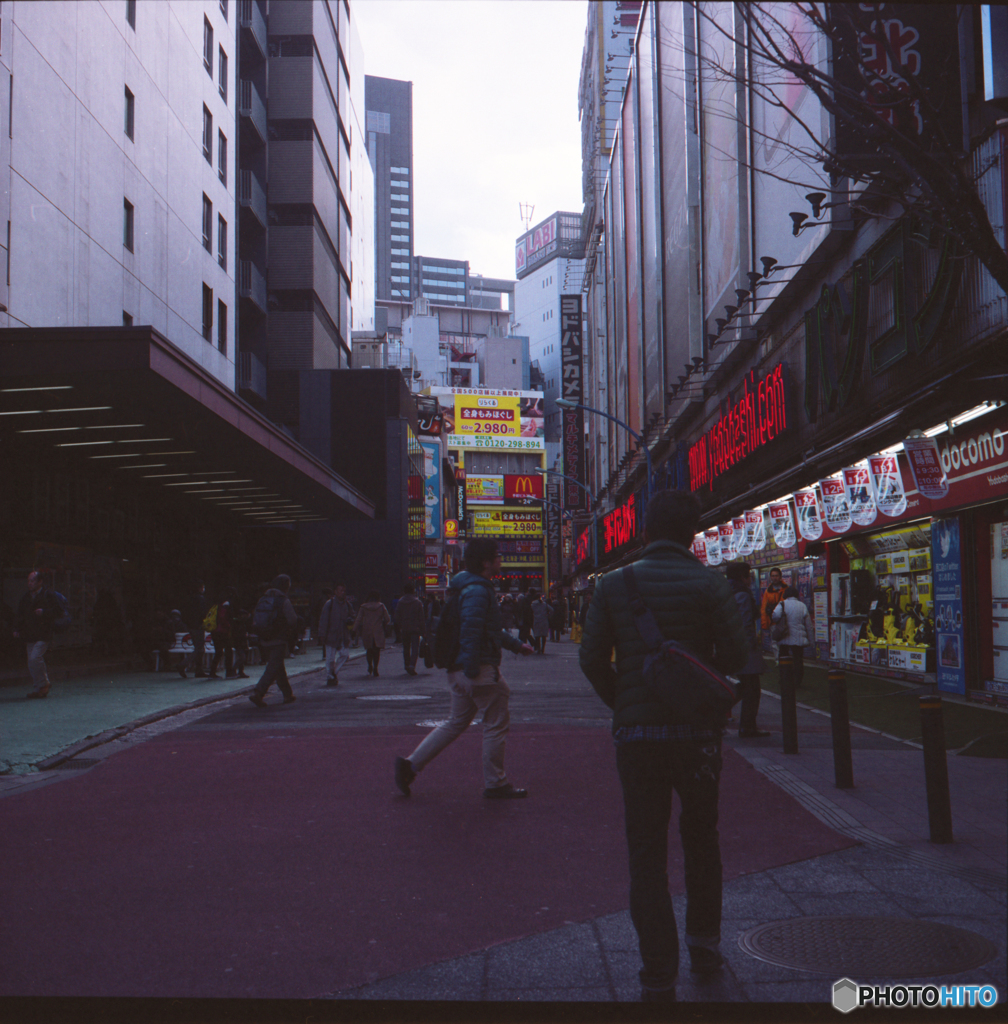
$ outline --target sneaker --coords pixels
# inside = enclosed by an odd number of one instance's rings
[[[249,696],[249,700],[255,705],[260,708],[266,707],[266,703],[263,697],[258,694],[254,693]]]
[[[296,701],[296,697],[293,693],[283,698],[283,704],[290,704]]]
[[[410,796],[410,786],[416,777],[416,773],[412,766],[411,762],[406,758],[396,756],[394,770],[394,778],[397,788],[401,791],[404,796]]]
[[[515,788],[511,783],[505,783],[504,785],[485,789],[483,794],[484,798],[491,799],[519,799],[527,797],[528,793],[526,789]]]
[[[725,962],[719,951],[700,946],[688,946],[692,973],[698,975],[708,975],[713,974],[721,970]]]

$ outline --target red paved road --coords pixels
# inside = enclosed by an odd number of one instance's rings
[[[392,757],[410,751],[422,729],[282,729],[271,730],[183,729],[117,754],[84,775],[0,800],[0,939],[4,951],[0,995],[308,998],[627,907],[627,884],[622,808],[608,729],[529,726],[513,728],[508,747],[509,771],[532,792],[527,801],[492,803],[480,798],[479,730],[475,728],[427,768],[406,801],[391,786]],[[727,751],[722,786],[721,834],[726,879],[852,845],[826,828],[735,754]],[[671,878],[681,891],[681,859],[677,841],[671,844]]]

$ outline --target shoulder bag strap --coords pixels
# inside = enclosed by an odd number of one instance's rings
[[[627,592],[628,602],[633,613],[635,625],[641,638],[650,651],[658,651],[662,646],[664,639],[651,611],[645,606],[638,589],[636,580],[632,565],[627,565],[622,571]]]

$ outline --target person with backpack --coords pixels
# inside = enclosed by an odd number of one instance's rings
[[[324,653],[327,669],[327,686],[339,686],[338,672],[345,666],[349,659],[349,648],[348,625],[352,621],[351,608],[347,598],[345,584],[339,583],[323,607],[319,617],[319,637],[324,646]]]
[[[394,782],[404,796],[410,796],[410,787],[419,772],[443,750],[464,733],[478,710],[482,711],[483,735],[482,756],[485,799],[511,799],[527,797],[527,790],[514,787],[507,778],[504,768],[505,741],[509,728],[509,689],[499,670],[502,647],[527,656],[534,649],[528,644],[519,642],[504,631],[492,578],[501,572],[501,560],[496,541],[489,538],[473,538],[466,547],[464,556],[465,570],[454,577],[449,588],[449,598],[441,614],[434,640],[435,664],[448,669],[448,684],[451,700],[450,718],[427,735],[409,756],[395,758]]]
[[[674,1001],[679,961],[679,938],[668,885],[668,834],[674,790],[679,793],[687,902],[685,928],[693,973],[713,974],[723,966],[720,944],[722,873],[717,825],[723,707],[714,700],[708,714],[694,716],[694,690],[661,687],[648,625],[681,653],[677,670],[664,676],[665,683],[693,679],[702,668],[710,681],[710,667],[722,673],[739,671],[746,663],[750,642],[744,631],[735,598],[723,576],[703,566],[690,550],[700,519],[700,505],[693,494],[679,490],[658,492],[648,501],[644,523],[644,552],[632,566],[610,572],[598,580],[588,609],[579,656],[581,669],[605,704],[612,708],[616,761],[623,792],[630,875],[630,913],[639,938],[641,998],[646,1001]],[[732,689],[725,683],[729,703]]]
[[[397,632],[402,637],[404,668],[408,675],[415,676],[421,641],[425,628],[425,612],[421,600],[416,596],[414,583],[410,581],[404,584],[403,595],[399,600],[393,613],[393,619]]]
[[[69,613],[62,595],[43,585],[41,574],[33,570],[27,577],[28,590],[22,597],[19,603],[13,636],[25,643],[28,668],[34,687],[26,696],[31,699],[46,698],[51,688],[44,657],[55,632],[69,625]]]
[[[266,667],[249,698],[252,703],[261,708],[265,706],[265,694],[275,681],[282,694],[284,704],[292,703],[296,700],[290,685],[284,664],[288,643],[297,627],[298,617],[288,597],[292,581],[288,575],[282,574],[275,578],[266,592],[258,601],[253,612],[252,627],[257,636]]]
[[[381,601],[379,591],[373,590],[368,593],[367,598],[361,605],[354,622],[354,629],[361,638],[364,643],[369,675],[378,676],[378,669],[381,653],[385,646],[386,628],[391,622],[391,617],[386,607]]]
[[[182,619],[189,632],[193,645],[193,651],[182,660],[179,669],[180,678],[187,679],[186,669],[188,665],[192,666],[194,678],[206,678],[204,668],[205,634],[204,621],[208,612],[208,604],[205,595],[205,586],[201,580],[196,580],[193,589],[181,606]]]
[[[203,623],[210,629],[214,650],[214,654],[210,665],[208,679],[218,679],[217,668],[223,655],[226,678],[235,678],[234,659],[234,648],[232,634],[232,608],[237,596],[234,588],[228,588],[220,602],[211,609]]]
[[[772,636],[779,646],[779,656],[791,654],[792,659],[794,684],[796,688],[802,687],[803,673],[804,650],[806,646],[815,642],[814,626],[807,605],[800,599],[798,589],[789,585],[783,592],[782,599],[773,610],[771,618],[772,624]]]

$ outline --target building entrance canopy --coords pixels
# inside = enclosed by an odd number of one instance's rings
[[[83,469],[112,472],[154,495],[170,493],[232,513],[238,526],[285,525],[306,521],[374,518],[374,504],[153,329],[141,328],[15,329],[0,331],[0,441],[8,455],[21,460],[76,462]]]

